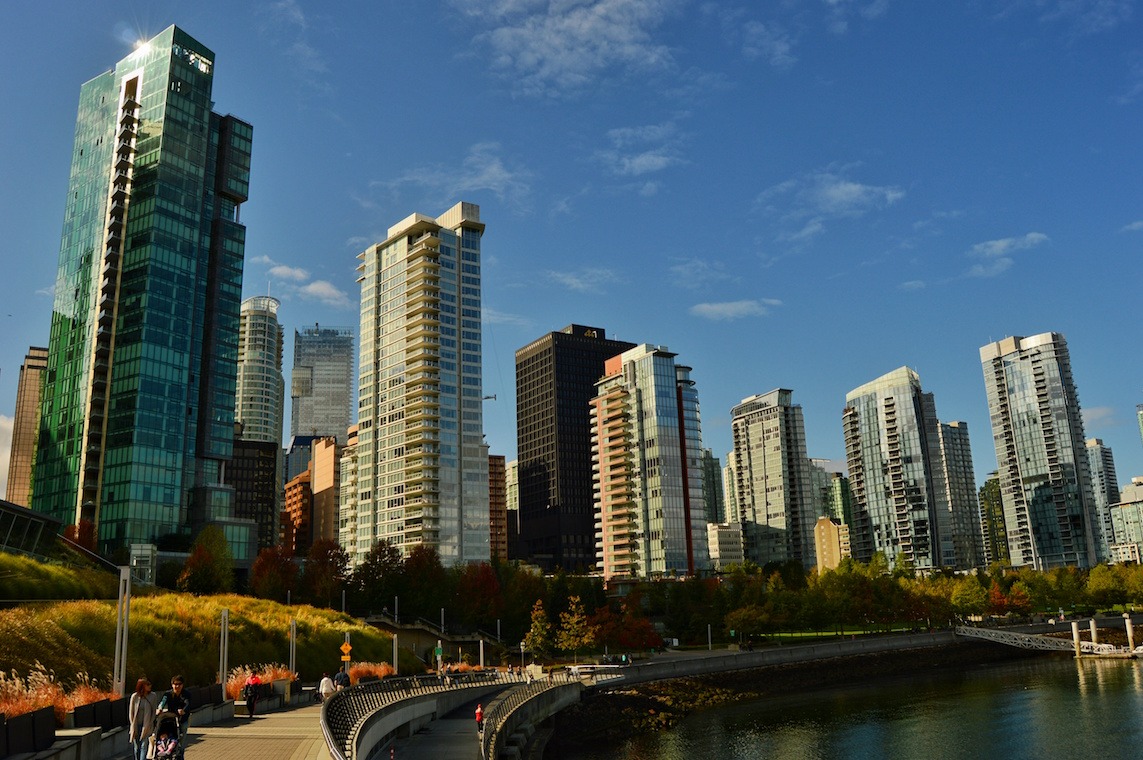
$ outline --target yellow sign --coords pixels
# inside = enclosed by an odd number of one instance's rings
[[[348,655],[344,655],[340,658],[343,662],[347,662],[351,661],[351,657]]]
[[[341,652],[345,655],[349,655],[352,648],[348,642],[344,642],[340,648]]]

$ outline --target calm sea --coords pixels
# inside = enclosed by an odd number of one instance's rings
[[[874,758],[1002,758],[1006,760],[1054,758],[1143,758],[1143,663],[1136,661],[1091,661],[1052,656],[960,671],[942,671],[736,704],[694,714],[673,730],[630,740],[619,746],[597,748],[574,756],[574,760],[725,760],[763,758],[799,760]]]

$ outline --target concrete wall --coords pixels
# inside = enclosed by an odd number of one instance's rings
[[[956,642],[956,635],[949,630],[931,633],[909,634],[846,640],[798,646],[782,646],[759,651],[714,655],[707,657],[694,656],[662,662],[654,661],[621,669],[622,678],[602,682],[594,687],[598,689],[620,688],[637,683],[756,668],[774,665],[818,660],[853,655],[947,645]]]
[[[520,705],[507,716],[493,745],[493,754],[518,756],[517,752],[505,751],[515,733],[523,733],[525,737],[530,737],[535,732],[529,728],[546,720],[560,711],[579,702],[583,688],[581,683],[576,682],[546,689]]]
[[[373,713],[362,722],[351,739],[354,750],[353,758],[368,758],[392,736],[408,737],[436,718],[470,701],[504,689],[503,684],[493,684],[488,686],[455,689],[403,699],[386,706]]]

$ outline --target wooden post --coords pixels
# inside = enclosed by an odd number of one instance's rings
[[[1129,651],[1133,652],[1135,648],[1133,634],[1133,628],[1131,616],[1129,613],[1123,613],[1123,618],[1124,616]]]
[[[1098,638],[1097,627],[1096,622],[1094,616],[1090,620],[1091,643],[1094,645],[1098,643]]]
[[[1078,658],[1081,656],[1081,647],[1078,621],[1073,620],[1071,623],[1072,628],[1074,651],[1075,649],[1075,657]]]

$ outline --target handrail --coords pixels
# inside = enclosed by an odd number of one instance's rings
[[[353,755],[353,744],[357,732],[369,716],[391,704],[411,697],[482,685],[497,681],[497,671],[471,671],[449,676],[427,675],[399,678],[390,678],[358,684],[335,693],[322,704],[320,721],[321,729],[328,750],[333,760],[349,760]]]

